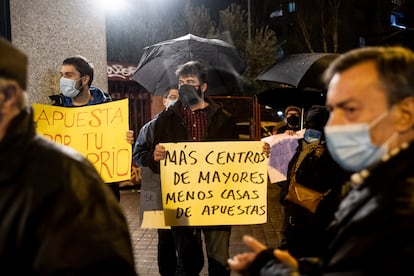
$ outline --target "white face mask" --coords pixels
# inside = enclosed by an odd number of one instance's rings
[[[63,95],[67,97],[72,98],[76,97],[80,92],[80,90],[78,89],[76,89],[76,83],[78,80],[66,79],[68,78],[61,77],[60,82],[60,91]],[[78,79],[80,80],[81,79],[83,78]]]
[[[177,99],[175,100],[169,100],[168,98],[167,103],[167,108],[168,108],[174,105],[177,101]]]
[[[372,124],[365,123],[353,124],[348,125],[330,126],[325,126],[325,136],[328,149],[335,161],[343,168],[352,172],[359,171],[372,165],[380,161],[383,156],[388,153],[388,144],[393,135],[382,146],[376,146],[372,144],[370,136],[370,129],[388,114],[388,111],[379,116]]]

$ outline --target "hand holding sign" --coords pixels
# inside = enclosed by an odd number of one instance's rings
[[[92,162],[106,183],[130,179],[131,170],[132,152],[131,146],[127,141],[124,134],[128,132],[129,126],[128,99],[96,105],[73,108],[62,107],[38,104],[33,104],[34,113],[34,117],[37,127],[37,132],[44,135],[47,138],[53,141],[73,148],[85,155],[88,160]]]

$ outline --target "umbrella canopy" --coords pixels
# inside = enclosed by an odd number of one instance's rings
[[[289,105],[293,105],[307,109],[316,104],[320,105],[324,105],[326,100],[326,91],[314,89],[306,89],[290,87],[285,87],[283,88],[275,88],[267,90],[262,91],[256,94],[257,99],[259,104],[270,106],[274,109],[283,109]]]
[[[198,61],[207,66],[209,70],[208,95],[234,95],[234,89],[238,89],[241,78],[240,74],[244,72],[246,65],[243,59],[236,48],[227,42],[217,39],[208,39],[189,34],[181,37],[161,42],[144,48],[144,52],[132,77],[136,81],[147,89],[147,90],[155,95],[162,95],[167,87],[172,85],[176,85],[178,79],[175,73],[177,66],[192,60]]]
[[[321,79],[322,74],[328,66],[339,54],[327,53],[302,53],[298,54],[295,54],[284,57],[278,60],[272,65],[260,74],[256,79],[257,80],[271,81],[299,88],[313,88],[322,90],[325,89]]]

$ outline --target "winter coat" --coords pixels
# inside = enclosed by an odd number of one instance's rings
[[[153,119],[149,121],[140,129],[138,137],[137,137],[133,152],[133,159],[136,165],[140,166],[141,180],[140,205],[139,212],[139,225],[141,226],[143,219],[143,215],[145,211],[162,210],[163,208],[161,198],[161,187],[160,176],[158,173],[154,173],[148,166],[148,157],[151,153],[152,149],[153,135],[155,122],[159,114],[157,114]]]
[[[406,149],[402,149],[389,159],[359,173],[352,175],[352,182],[347,183],[352,189],[341,203],[333,221],[328,230],[329,245],[319,266],[312,266],[313,271],[308,272],[303,271],[310,268],[307,261],[302,262],[300,266],[302,275],[414,275],[414,269],[412,262],[414,255],[414,145],[413,141]],[[261,259],[261,265],[255,266],[257,271],[252,271],[253,275],[292,275],[282,273],[280,269],[285,269],[286,265],[280,264],[274,257],[270,257],[266,260]]]
[[[92,164],[79,154],[70,148],[55,144],[36,134],[31,111],[27,110],[20,113],[11,123],[6,135],[0,142],[0,222],[0,265],[3,275],[136,275],[133,255],[127,223],[122,210],[110,190],[103,182]]]

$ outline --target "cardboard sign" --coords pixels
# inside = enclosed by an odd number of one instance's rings
[[[263,152],[263,143],[259,141],[244,141],[242,142],[213,142],[169,143],[163,144],[166,150],[166,158],[160,161],[161,169],[162,200],[166,225],[172,226],[193,225],[236,225],[265,223],[267,219],[267,174],[266,170],[267,158]]]
[[[270,136],[262,139],[263,142],[267,142],[271,146],[271,150],[270,157],[268,163],[268,173],[270,182],[274,183],[286,180],[287,178],[288,165],[290,161],[295,153],[298,146],[298,140],[303,137],[303,131],[299,131],[295,134],[297,135],[279,134]]]
[[[115,182],[125,180],[130,178],[131,171],[132,149],[131,145],[126,142],[126,133],[129,128],[129,122],[128,99],[127,99],[107,103],[89,106],[79,107],[62,107],[38,104],[33,104],[34,115],[34,119],[37,125],[37,132],[43,135],[52,141],[74,148],[85,156],[88,160],[92,162],[106,183]]]

